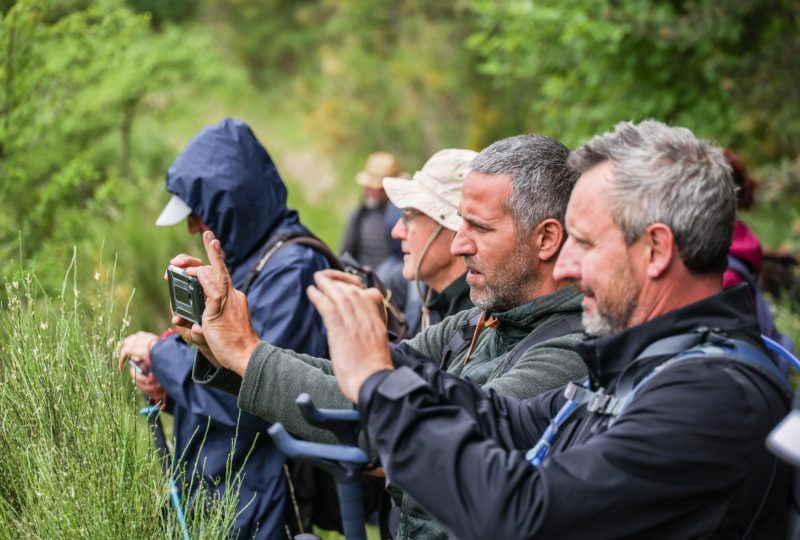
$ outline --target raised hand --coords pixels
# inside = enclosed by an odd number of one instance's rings
[[[387,369],[394,369],[389,352],[384,310],[380,292],[375,288],[365,289],[347,280],[341,279],[340,273],[332,271],[321,271],[314,274],[316,287],[309,287],[307,291],[309,298],[320,313],[327,329],[329,349],[337,381],[343,394],[354,403],[358,401],[358,393],[364,381],[375,372]]]
[[[253,329],[246,297],[243,293],[235,289],[225,263],[220,243],[210,230],[203,233],[203,241],[210,262],[210,266],[194,266],[186,267],[187,273],[198,278],[205,294],[205,307],[201,325],[192,325],[186,339],[197,344],[211,362],[243,375],[250,357],[260,341]],[[179,321],[186,322],[178,316]]]

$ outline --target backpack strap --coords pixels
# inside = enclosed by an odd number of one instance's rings
[[[749,285],[756,309],[756,313],[761,332],[776,337],[780,335],[774,325],[771,309],[764,298],[759,287],[756,274],[746,262],[732,255],[728,255],[728,267],[734,271]]]
[[[526,336],[514,349],[511,353],[501,369],[499,375],[503,375],[510,371],[523,355],[530,349],[536,345],[552,339],[576,332],[584,330],[582,322],[581,315],[577,313],[571,313],[565,317],[549,323]]]
[[[255,280],[274,255],[283,247],[290,244],[300,244],[310,247],[324,256],[325,256],[332,268],[338,270],[343,270],[343,267],[337,256],[333,253],[323,241],[310,234],[297,231],[289,231],[275,234],[270,238],[262,251],[262,254],[255,266],[249,272],[241,289],[246,295]]]
[[[441,371],[446,371],[455,357],[467,350],[471,342],[474,333],[484,312],[479,312],[467,320],[463,321],[452,335],[450,339],[443,349],[442,360],[439,367]]]
[[[773,359],[764,352],[745,341],[729,338],[721,341],[707,342],[678,354],[656,367],[638,382],[627,395],[617,393],[616,397],[622,400],[618,409],[613,416],[619,416],[636,396],[643,385],[660,372],[678,363],[686,360],[705,361],[735,361],[745,365],[760,374],[780,390],[787,400],[791,402],[794,392],[791,386]]]
[[[750,285],[753,290],[757,289],[757,283],[755,273],[747,263],[735,256],[729,254],[727,258],[728,267],[737,273],[744,281]]]
[[[566,387],[563,394],[567,401],[558,412],[535,446],[528,450],[525,458],[535,466],[541,465],[549,454],[552,443],[558,434],[561,428],[581,405],[586,405],[586,413],[610,416],[609,426],[613,424],[637,395],[642,386],[654,376],[669,367],[685,360],[716,361],[734,360],[741,363],[759,373],[780,390],[786,399],[790,401],[794,394],[793,389],[773,359],[763,351],[741,340],[727,338],[711,333],[702,327],[696,332],[672,336],[656,341],[639,354],[631,365],[637,364],[640,360],[664,355],[668,359],[655,367],[634,385],[624,385],[625,372],[620,376],[621,380],[615,394],[607,394],[603,387],[593,392],[589,387],[589,382],[587,378],[581,384],[569,383]],[[710,337],[713,341],[705,341]]]
[[[359,267],[338,258],[322,240],[310,234],[296,231],[279,233],[270,238],[263,250],[258,262],[249,272],[241,290],[246,294],[256,278],[271,259],[283,247],[290,244],[300,244],[311,248],[326,257],[332,269],[347,272],[357,276],[366,286],[377,288],[383,297],[383,304],[386,311],[387,325],[391,341],[398,342],[405,337],[407,327],[404,314],[394,304],[391,299],[391,293],[383,285],[377,275],[373,271]]]

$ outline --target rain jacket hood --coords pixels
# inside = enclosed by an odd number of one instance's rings
[[[238,266],[266,243],[278,225],[299,224],[296,213],[286,207],[287,190],[269,154],[256,138],[248,125],[235,119],[226,118],[221,123],[205,128],[191,140],[169,169],[167,174],[166,189],[184,201],[214,233],[220,241],[229,267]]]

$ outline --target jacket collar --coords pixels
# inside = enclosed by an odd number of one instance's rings
[[[487,313],[487,318],[490,314],[500,321],[500,328],[518,327],[525,329],[526,333],[543,317],[548,317],[555,313],[580,311],[581,307],[582,296],[574,286],[568,286],[546,295],[538,297],[530,302],[520,305],[503,312]]]
[[[431,298],[427,305],[430,309],[443,314],[453,314],[452,305],[464,303],[464,297],[466,296],[468,302],[470,288],[466,280],[466,272],[448,285],[444,290],[439,293],[433,293]],[[471,302],[468,308],[472,307]]]
[[[662,338],[695,331],[701,327],[759,344],[760,334],[751,292],[746,284],[727,289],[722,292],[678,309],[614,335],[600,338],[589,336],[574,347],[585,361],[593,385],[607,387],[648,345]]]

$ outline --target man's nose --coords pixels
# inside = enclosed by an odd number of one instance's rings
[[[569,237],[568,237],[560,252],[553,270],[553,278],[558,281],[566,280],[579,281],[581,277],[580,268],[580,263],[575,242]]]
[[[405,240],[407,231],[406,227],[404,226],[402,218],[399,218],[394,225],[392,229],[390,234],[393,239],[401,241]]]
[[[463,223],[456,233],[451,244],[451,254],[455,256],[470,256],[476,254],[476,246],[465,229],[465,225]]]

